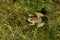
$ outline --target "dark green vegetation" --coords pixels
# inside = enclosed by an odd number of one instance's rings
[[[60,40],[60,1],[58,0],[0,0],[0,40]],[[35,12],[39,12],[38,11],[42,12],[45,16],[44,18],[45,26],[38,28],[37,29],[37,25],[30,26],[28,21],[26,20],[29,16],[27,15],[32,14],[34,15]]]

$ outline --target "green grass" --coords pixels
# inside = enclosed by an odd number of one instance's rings
[[[59,3],[55,3],[55,1],[49,0],[18,0],[12,1],[14,0],[10,0],[6,1],[8,0],[3,1],[5,0],[0,0],[0,40],[60,40],[60,12],[59,14],[60,10],[60,7],[59,9],[60,5]],[[29,16],[27,15],[32,14],[33,15],[36,13],[34,12],[41,11],[42,8],[45,8],[46,12],[45,16],[48,18],[44,18],[45,25],[42,27],[37,28],[37,24],[33,25],[34,26],[29,25],[29,21],[28,23],[27,19]]]

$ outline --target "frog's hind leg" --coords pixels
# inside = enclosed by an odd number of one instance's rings
[[[40,27],[44,26],[45,23],[44,22],[42,23],[38,23],[38,27]]]

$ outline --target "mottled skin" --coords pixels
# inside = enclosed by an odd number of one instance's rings
[[[35,25],[33,24],[38,23],[38,27],[44,26],[44,22],[42,22],[42,18],[41,17],[45,16],[41,13],[36,13],[36,16],[38,17],[31,16],[33,17],[28,18],[28,21],[32,23],[32,24],[29,25]]]

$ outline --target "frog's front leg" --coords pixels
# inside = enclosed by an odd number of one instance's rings
[[[32,22],[28,25],[34,25],[36,23]]]

